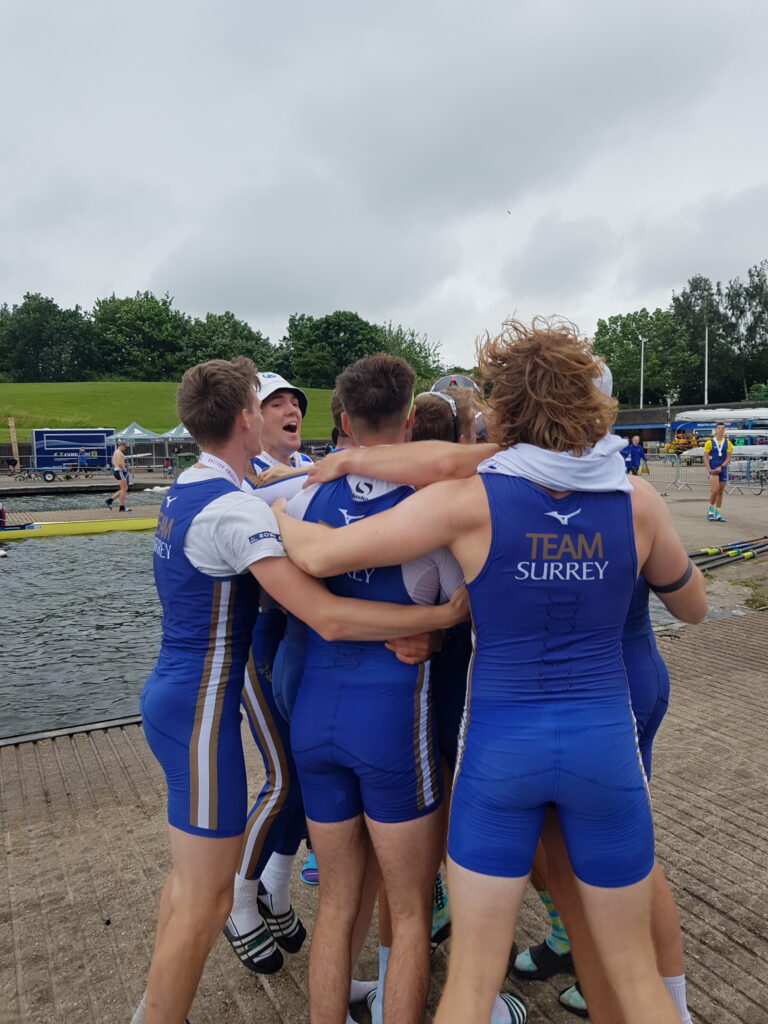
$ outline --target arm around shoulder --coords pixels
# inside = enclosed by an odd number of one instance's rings
[[[431,606],[403,605],[343,598],[330,593],[321,581],[309,577],[286,558],[265,558],[249,566],[251,573],[278,603],[306,623],[327,641],[384,641],[449,627],[468,618],[468,606],[464,588],[460,588],[445,605]]]
[[[474,488],[480,486],[477,476],[463,480],[439,482],[421,489],[390,509],[347,526],[334,529],[318,524],[290,519],[280,501],[273,506],[286,550],[293,561],[312,576],[326,577],[345,572],[398,564],[417,558],[441,547],[450,547],[457,537],[474,525],[473,519],[482,517],[482,506],[472,499]]]
[[[481,462],[497,453],[500,449],[494,444],[462,445],[441,441],[422,441],[403,444],[348,449],[328,457],[308,470],[309,483],[325,482],[346,474],[352,474],[419,487],[444,480],[458,479],[472,476]]]

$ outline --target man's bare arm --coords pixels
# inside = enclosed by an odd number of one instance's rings
[[[321,582],[306,575],[286,558],[265,558],[249,566],[249,570],[274,600],[330,641],[386,641],[447,628],[469,617],[468,602],[465,588],[460,586],[447,603],[431,606],[394,604],[341,597],[331,594]]]
[[[644,549],[637,545],[641,572],[652,589],[659,588],[658,596],[673,615],[684,622],[697,623],[703,620],[707,611],[706,584],[701,571],[691,563],[678,535],[668,508],[651,484],[636,478],[633,482],[633,510],[636,516],[636,522],[642,529],[642,534],[647,538]],[[664,591],[669,585],[676,589]]]
[[[278,501],[271,507],[277,518],[284,545],[291,559],[306,572],[315,577],[327,577],[364,568],[403,564],[441,547],[450,547],[456,537],[476,525],[470,518],[482,515],[482,506],[477,502],[459,501],[457,493],[476,481],[468,479],[463,481],[446,481],[423,488],[388,510],[343,527],[333,528],[317,523],[292,519],[285,511],[284,502]]]
[[[370,448],[352,448],[339,451],[307,468],[307,480],[305,486],[329,481],[350,474],[420,487],[443,480],[457,479],[472,476],[481,462],[497,453],[500,448],[495,444],[461,445],[440,441],[425,441]]]

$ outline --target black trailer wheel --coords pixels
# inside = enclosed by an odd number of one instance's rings
[[[42,475],[44,481],[48,483],[54,482],[56,479],[56,473],[49,471],[45,471]]]

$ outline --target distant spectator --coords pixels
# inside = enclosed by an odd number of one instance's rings
[[[126,507],[126,498],[131,478],[126,466],[125,455],[127,445],[124,440],[120,440],[112,456],[113,475],[118,482],[118,490],[109,498],[104,500],[108,508],[112,508],[115,499],[119,499],[119,511],[131,513],[132,509]]]
[[[6,459],[7,475],[11,476],[15,475],[17,469],[18,463],[17,459],[12,456]]]
[[[634,435],[630,443],[622,450],[627,474],[637,475],[642,462],[647,463],[647,457],[643,445],[641,444],[639,435]]]
[[[6,511],[0,499],[0,529],[4,529],[7,524],[7,520]]]

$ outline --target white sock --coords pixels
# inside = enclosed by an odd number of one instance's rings
[[[389,955],[390,953],[390,947],[379,945],[379,974],[377,986],[377,993],[376,1000],[378,1004],[379,1013],[383,1014],[384,987]]]
[[[350,986],[349,1003],[361,1002],[366,999],[369,992],[377,988],[377,982],[373,981],[360,981],[352,978]]]
[[[235,878],[232,910],[230,916],[236,931],[243,935],[255,930],[260,924],[262,919],[257,905],[258,889],[258,880],[249,880],[238,874]]]
[[[275,914],[286,913],[290,908],[290,881],[295,855],[284,855],[273,853],[262,873],[261,878],[262,883],[272,897],[272,909]]]
[[[662,977],[662,981],[670,996],[680,1017],[682,1024],[692,1024],[692,1019],[687,1007],[685,974],[674,977]]]

